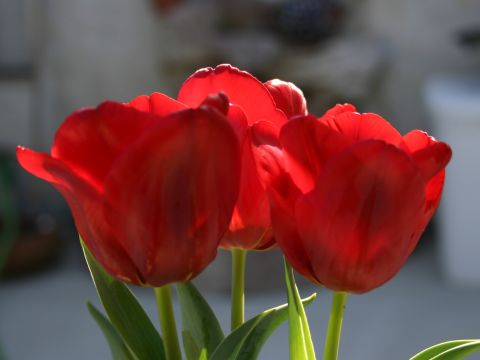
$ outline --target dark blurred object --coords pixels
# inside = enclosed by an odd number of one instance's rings
[[[289,0],[279,5],[274,13],[273,18],[273,29],[277,32],[287,41],[294,44],[307,45],[314,44],[331,36],[336,34],[340,29],[345,11],[344,6],[334,0]]]
[[[19,184],[16,171],[18,166],[14,155],[8,152],[0,152],[0,275],[11,275],[24,274],[35,270],[49,263],[58,255],[60,247],[60,241],[55,220],[47,211],[43,210],[27,214],[22,208],[20,199],[26,192]]]
[[[272,9],[274,9],[273,5],[260,0],[215,0],[215,4],[220,11],[220,15],[217,21],[218,30],[221,32],[246,31],[258,30],[266,27],[266,24],[271,16]]]
[[[12,165],[9,157],[2,153],[0,156],[0,274],[2,273],[13,243],[17,235],[17,213],[13,193],[13,171],[11,165]]]
[[[0,81],[10,81],[29,80],[33,78],[34,74],[34,66],[30,64],[8,65],[4,65],[0,64]]]
[[[458,36],[459,42],[462,46],[473,49],[476,49],[480,47],[480,27],[477,28],[465,30],[460,32]]]
[[[32,217],[28,217],[24,216],[20,218],[19,234],[13,245],[5,267],[5,275],[15,275],[24,274],[38,269],[51,263],[55,259],[59,252],[60,246],[56,223],[53,217],[45,212]]]
[[[185,0],[152,0],[153,5],[155,9],[162,13],[167,13],[171,11],[176,7],[181,4]]]
[[[480,27],[472,27],[474,28],[467,29],[459,32],[458,37],[458,41],[460,45],[464,48],[469,51],[470,55],[475,57],[474,61],[475,60],[478,67],[480,67]]]

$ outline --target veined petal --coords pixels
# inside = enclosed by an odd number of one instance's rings
[[[76,174],[97,187],[101,187],[104,180],[116,158],[130,145],[134,142],[151,126],[157,123],[161,118],[152,114],[141,112],[123,104],[112,102],[104,102],[96,108],[86,109],[75,112],[67,118],[58,130],[51,151],[52,157],[60,160],[68,166]]]
[[[52,158],[49,154],[36,152],[19,146],[17,152],[18,162],[28,171],[38,177],[51,183],[65,198],[71,210],[78,231],[94,256],[111,274],[125,281],[137,284],[143,284],[143,278],[125,251],[115,239],[109,226],[105,223],[102,205],[103,200],[101,194],[87,182],[75,174],[68,166],[57,159]]]
[[[294,213],[295,204],[302,195],[287,173],[282,173],[275,178],[268,189],[268,193],[271,209],[271,218],[274,238],[290,264],[295,268],[295,270],[315,283],[319,283],[313,271],[310,257],[304,245],[303,239],[300,236]]]
[[[351,142],[346,137],[324,125],[324,123],[312,116],[293,118],[281,128],[280,139],[283,146],[286,160],[286,167],[296,185],[300,188],[303,193],[307,193],[314,188],[316,179],[320,173],[326,161],[336,154],[344,150]]]
[[[300,235],[304,242],[306,251],[312,259],[312,266],[316,277],[320,283],[333,290],[361,293],[382,285],[397,273],[417,243],[420,235],[418,228],[419,220],[424,218],[425,197],[424,192],[425,182],[412,160],[401,150],[380,140],[367,140],[353,146],[327,164],[318,178],[315,190],[298,200],[295,215]]]
[[[257,170],[257,166],[254,154],[251,136],[251,132],[247,132],[242,145],[242,155],[240,185],[240,189],[237,201],[232,216],[228,231],[223,238],[220,246],[225,249],[238,248],[252,250],[263,246],[265,241],[271,241],[264,238],[266,232],[271,229],[269,204],[265,189]]]
[[[332,129],[342,134],[354,142],[371,139],[378,139],[390,144],[399,144],[402,140],[401,134],[387,121],[379,115],[372,113],[366,113],[362,114],[352,111],[348,111],[349,107],[345,105],[342,107],[336,107],[328,112],[323,116],[320,119],[323,123]]]
[[[441,198],[445,177],[445,168],[451,158],[452,153],[450,147],[445,143],[437,141],[425,132],[418,130],[414,130],[404,136],[400,147],[410,154],[410,155],[427,182],[425,189],[425,195],[426,199],[424,209],[424,216],[420,219],[417,231],[420,235],[422,233],[438,207]]]
[[[258,80],[248,73],[231,66],[223,64],[213,68],[207,68],[201,69],[196,72],[185,81],[181,88],[177,98],[181,102],[195,108],[202,102],[205,97],[213,93],[224,92],[227,96],[232,104],[240,106],[246,114],[249,125],[261,120],[266,120],[281,125],[287,120],[283,112],[277,109],[275,102],[273,98],[265,86]]]
[[[170,282],[185,281],[196,275],[214,259],[222,235],[227,229],[238,193],[240,173],[238,141],[233,129],[225,117],[216,110],[207,106],[194,110],[187,110],[175,113],[165,118],[126,151],[116,162],[106,181],[105,196],[114,212],[106,215],[111,226],[117,225],[116,236],[129,253],[138,268],[144,273],[148,283],[156,287]],[[122,225],[118,226],[118,219],[123,219]]]

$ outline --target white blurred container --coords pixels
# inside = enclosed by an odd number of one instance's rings
[[[439,222],[442,268],[448,279],[455,283],[463,285],[480,285],[480,77],[474,77],[445,76],[431,79],[426,85],[425,94],[427,108],[431,115],[436,137],[451,144],[453,155],[452,160],[448,167],[445,187],[439,217]]]

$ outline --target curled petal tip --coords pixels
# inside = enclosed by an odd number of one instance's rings
[[[303,94],[302,90],[292,83],[277,79],[269,80],[264,84],[272,96],[278,108],[283,111],[287,118],[290,118],[297,115],[306,115],[308,114],[306,101]]]
[[[217,110],[223,114],[223,115],[227,115],[228,114],[229,106],[229,102],[228,98],[224,92],[220,90],[220,92],[216,94],[208,95],[206,99],[204,100],[200,106],[200,107],[204,106],[213,108]]]

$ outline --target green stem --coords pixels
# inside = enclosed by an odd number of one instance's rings
[[[182,358],[179,343],[173,307],[171,285],[166,285],[155,289],[154,289],[157,305],[163,339],[167,360],[181,360]]]
[[[338,353],[340,341],[342,326],[343,315],[348,297],[348,293],[344,292],[334,292],[333,297],[327,333],[325,343],[324,356],[324,360],[336,360],[338,356]]]
[[[231,311],[231,329],[232,331],[242,324],[243,324],[244,320],[244,298],[245,276],[245,267],[246,257],[247,251],[240,249],[231,249],[232,255],[232,266]]]

